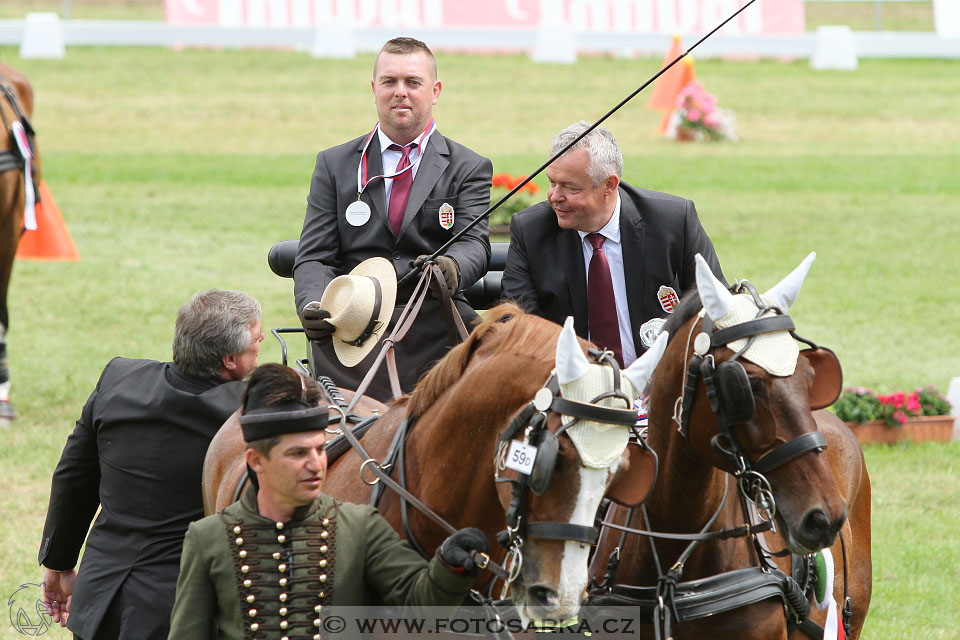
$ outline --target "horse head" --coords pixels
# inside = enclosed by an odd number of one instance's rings
[[[716,279],[701,256],[697,255],[697,287],[703,310],[677,329],[666,353],[672,373],[657,382],[673,381],[674,389],[663,389],[667,402],[651,409],[671,415],[698,458],[735,476],[744,498],[754,504],[762,518],[774,518],[793,553],[809,553],[832,544],[846,517],[848,508],[830,468],[824,435],[818,431],[812,411],[832,404],[840,392],[842,375],[835,354],[795,335],[793,321],[786,313],[795,301],[815,254],[811,253],[790,275],[763,295],[745,281],[729,289]],[[796,341],[805,342],[810,348],[800,350]]]
[[[494,463],[499,499],[506,513],[508,528],[498,538],[508,549],[506,564],[511,573],[510,594],[521,618],[562,622],[577,614],[588,583],[588,557],[598,533],[594,525],[598,508],[605,493],[627,502],[640,502],[652,484],[656,463],[652,453],[646,456],[638,443],[627,446],[638,415],[634,403],[642,393],[667,344],[665,335],[649,350],[622,372],[609,352],[590,351],[592,362],[584,353],[584,344],[576,336],[569,317],[556,342],[555,368],[530,403],[517,414],[500,438]]]

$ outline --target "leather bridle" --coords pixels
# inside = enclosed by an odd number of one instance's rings
[[[553,374],[536,394],[534,400],[523,408],[500,435],[495,465],[495,481],[499,483],[508,482],[512,484],[511,500],[506,513],[507,529],[497,534],[498,542],[508,550],[504,565],[509,568],[509,578],[505,580],[502,598],[511,582],[519,575],[522,564],[522,546],[525,538],[571,541],[592,545],[596,543],[599,533],[597,527],[561,522],[529,521],[527,517],[529,494],[542,495],[548,487],[556,460],[559,436],[580,420],[624,426],[632,429],[636,425],[637,413],[630,398],[622,391],[620,369],[611,352],[590,349],[589,354],[595,363],[611,367],[613,375],[613,388],[585,403],[566,399],[561,394],[557,375]],[[523,442],[536,448],[538,453],[530,474],[519,472],[516,478],[500,477],[499,472],[505,468],[503,463],[510,441],[523,429]],[[547,424],[549,411],[574,418],[559,427],[555,432],[549,430]],[[608,398],[622,400],[627,408],[621,409],[599,406],[598,402]]]
[[[753,462],[748,458],[736,435],[735,427],[752,419],[755,411],[753,395],[745,370],[738,360],[758,336],[765,333],[789,331],[795,339],[817,349],[817,344],[796,335],[793,320],[776,306],[766,304],[750,282],[742,281],[732,289],[733,293],[750,293],[758,309],[756,317],[752,320],[719,330],[705,313],[700,323],[700,332],[687,368],[687,376],[679,402],[681,409],[680,417],[673,416],[683,437],[689,439],[689,421],[699,381],[702,379],[708,401],[717,421],[719,433],[712,438],[711,446],[729,461],[744,497],[753,502],[761,513],[772,519],[776,511],[775,503],[769,482],[763,474],[813,451],[820,452],[828,446],[825,437],[821,431],[807,432],[768,451]],[[747,343],[729,359],[716,366],[713,350],[745,338]],[[708,344],[700,335],[709,337]],[[771,310],[776,314],[764,317]]]
[[[27,161],[13,137],[12,128],[13,123],[7,119],[6,113],[0,108],[0,117],[11,138],[11,148],[0,151],[0,173],[12,170],[24,171]],[[30,146],[35,156],[35,147],[34,143],[35,133],[29,119],[20,107],[19,100],[10,84],[0,78],[0,92],[12,108],[16,116],[16,120],[20,121],[27,135]]]

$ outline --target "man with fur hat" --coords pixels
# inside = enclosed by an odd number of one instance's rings
[[[171,621],[170,638],[234,640],[245,637],[318,637],[327,607],[383,604],[407,609],[428,606],[454,606],[461,603],[473,584],[477,569],[470,552],[488,552],[486,536],[478,529],[463,529],[449,536],[429,563],[413,550],[371,506],[344,503],[321,493],[326,471],[325,434],[329,408],[317,405],[321,393],[316,384],[283,365],[267,364],[253,372],[244,398],[241,425],[247,447],[246,460],[256,477],[238,502],[189,526],[185,539],[177,595]]]

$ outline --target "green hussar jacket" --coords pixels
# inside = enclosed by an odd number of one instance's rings
[[[169,638],[173,640],[313,638],[322,633],[321,620],[327,607],[382,604],[402,608],[405,615],[414,615],[417,607],[459,605],[472,587],[474,576],[453,574],[436,556],[428,563],[401,538],[373,507],[341,502],[325,495],[297,510],[289,522],[279,523],[258,514],[255,488],[249,487],[237,503],[190,525],[185,537]]]

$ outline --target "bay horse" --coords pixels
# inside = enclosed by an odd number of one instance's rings
[[[33,110],[33,90],[25,76],[8,65],[0,63],[0,115],[7,135],[0,136],[0,427],[14,418],[15,414],[9,399],[10,382],[6,354],[6,333],[9,328],[9,318],[7,302],[8,288],[18,244],[23,228],[27,191],[24,157],[14,137],[13,128],[17,122],[22,126],[33,155],[33,180],[39,183],[39,164],[32,127],[29,120]]]
[[[567,620],[576,614],[586,590],[589,548],[596,539],[595,514],[605,493],[626,504],[638,504],[654,481],[653,457],[626,442],[637,415],[633,403],[643,390],[666,344],[665,338],[621,373],[609,352],[599,356],[605,364],[590,363],[585,355],[590,345],[576,337],[571,320],[565,328],[524,312],[510,303],[493,308],[465,341],[449,351],[418,383],[411,395],[396,399],[361,439],[370,459],[366,460],[353,449],[329,464],[324,492],[350,502],[375,502],[384,518],[426,556],[432,555],[448,534],[389,490],[372,501],[370,460],[396,461],[388,471],[414,496],[455,527],[479,527],[491,541],[507,527],[508,549],[494,553],[494,560],[510,567],[509,592],[522,620]],[[536,447],[532,470],[523,473],[508,466],[504,460],[516,444]],[[586,447],[591,467],[579,452],[598,415],[609,441],[598,460],[594,448]],[[210,447],[204,467],[221,464],[226,453],[230,465],[243,464],[238,451],[226,452]],[[491,573],[479,578],[477,589],[493,588]],[[224,496],[217,486],[207,486],[206,495]],[[230,423],[224,429],[239,431],[238,425]],[[215,510],[225,503],[218,499]]]
[[[587,601],[603,618],[627,605],[634,618],[641,609],[645,636],[683,638],[756,640],[826,638],[808,623],[799,624],[812,597],[801,587],[815,570],[806,562],[814,552],[829,548],[835,578],[821,577],[822,605],[810,607],[809,619],[820,626],[847,623],[847,638],[858,638],[871,600],[871,484],[856,436],[833,414],[819,409],[834,403],[842,385],[839,363],[830,350],[815,347],[798,351],[788,311],[816,254],[811,254],[794,272],[761,297],[748,282],[726,289],[697,255],[697,292],[687,295],[663,328],[670,340],[654,379],[649,399],[648,443],[660,457],[660,476],[643,509],[630,512],[628,528],[681,533],[694,537],[705,531],[733,531],[740,537],[697,541],[655,538],[609,529],[599,557],[611,560],[606,575]],[[606,516],[612,525],[625,525],[625,509]],[[844,610],[841,621],[828,595]],[[737,526],[753,526],[754,535]]]

